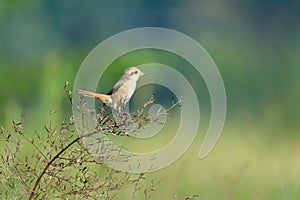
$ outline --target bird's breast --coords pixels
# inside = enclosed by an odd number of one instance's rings
[[[136,86],[136,82],[131,80],[127,80],[129,81],[125,81],[123,85],[116,91],[112,94],[112,101],[115,102],[120,102],[127,103],[129,101],[133,94],[135,90]]]

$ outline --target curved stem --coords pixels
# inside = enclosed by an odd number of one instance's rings
[[[33,187],[30,192],[30,195],[29,200],[31,200],[33,198],[35,191],[41,180],[41,179],[53,162],[65,151],[71,146],[75,143],[79,141],[81,138],[82,137],[78,137],[71,142],[65,147],[60,151],[49,161],[45,167],[42,172],[37,179]]]

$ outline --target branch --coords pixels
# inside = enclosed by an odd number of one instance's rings
[[[53,162],[60,157],[60,155],[66,151],[68,149],[75,143],[81,140],[82,138],[87,137],[94,134],[99,132],[99,130],[97,129],[92,132],[85,135],[80,136],[76,138],[72,141],[60,151],[49,161],[37,179],[33,187],[30,192],[30,195],[29,200],[31,200],[33,197],[35,193],[36,189],[38,186],[42,178],[46,173],[46,172]]]

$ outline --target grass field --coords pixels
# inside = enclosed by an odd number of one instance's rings
[[[194,194],[200,195],[196,199],[300,199],[300,183],[299,136],[285,137],[277,133],[268,133],[251,128],[241,130],[225,128],[222,136],[214,149],[209,156],[202,160],[197,159],[200,142],[200,140],[196,140],[191,149],[186,152],[183,157],[170,166],[157,172],[149,174],[145,177],[163,181],[157,187],[157,191],[153,193],[153,199],[183,199]],[[143,193],[139,199],[142,199]]]
[[[225,126],[222,134],[217,144],[213,150],[205,159],[199,160],[198,155],[199,149],[204,135],[198,135],[192,145],[181,158],[169,166],[158,171],[146,174],[146,179],[142,181],[140,185],[141,189],[136,192],[136,199],[145,199],[144,188],[151,188],[152,180],[155,185],[155,191],[149,193],[148,199],[183,199],[190,197],[196,199],[299,199],[300,195],[300,166],[299,153],[300,155],[299,143],[300,137],[292,130],[269,128],[262,126],[262,124],[245,124],[231,122],[227,122]],[[133,189],[132,187],[126,187],[115,192],[115,199],[127,199],[131,198]],[[162,137],[161,145],[167,142],[163,140],[169,140],[171,136]],[[140,148],[140,143],[129,142],[134,147]],[[95,170],[104,170],[101,166],[95,166]],[[125,143],[127,138],[122,138]]]

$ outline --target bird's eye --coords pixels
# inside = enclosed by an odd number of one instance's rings
[[[136,74],[139,72],[137,71],[133,72]]]

